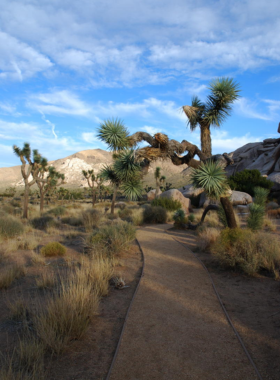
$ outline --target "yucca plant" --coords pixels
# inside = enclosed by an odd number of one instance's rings
[[[114,152],[122,150],[129,147],[129,134],[123,122],[119,119],[112,119],[114,118],[103,121],[105,122],[101,123],[98,129],[97,137],[108,145],[109,149]]]
[[[213,199],[220,199],[220,201],[225,213],[228,227],[231,228],[236,228],[237,226],[233,209],[233,207],[229,199],[226,195],[226,192],[228,189],[227,177],[224,171],[218,164],[211,161],[207,161],[206,163],[202,163],[200,167],[193,170],[190,177],[191,181],[196,188],[203,188],[208,196]],[[218,210],[218,206],[214,207],[213,205],[209,205],[205,210],[202,216],[201,221],[203,221],[208,211],[212,209]]]
[[[254,203],[262,206],[265,207],[266,202],[270,191],[271,190],[260,187],[255,187],[254,190]]]
[[[160,185],[164,183],[166,179],[166,177],[165,176],[161,176],[161,169],[162,168],[158,167],[157,166],[155,171],[154,176],[156,180],[156,192],[155,197],[157,198],[159,195],[160,189]]]
[[[239,85],[230,78],[215,78],[209,85],[210,94],[208,95],[207,100],[203,103],[196,95],[192,99],[192,106],[182,106],[183,111],[188,118],[188,124],[193,132],[199,125],[201,132],[201,151],[209,158],[211,157],[211,135],[210,128],[211,126],[218,127],[222,124],[229,115],[232,109],[232,105],[239,97],[239,91],[240,93]]]

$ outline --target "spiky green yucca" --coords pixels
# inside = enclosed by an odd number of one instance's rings
[[[263,227],[265,212],[264,206],[254,203],[249,206],[249,216],[247,220],[247,226],[254,231],[259,230]]]
[[[129,147],[129,135],[128,131],[122,121],[118,119],[109,119],[100,124],[98,130],[97,137],[108,145],[109,149],[113,151],[119,151]]]
[[[210,92],[205,103],[204,103],[196,96],[193,97],[191,106],[184,106],[183,111],[188,118],[188,124],[192,130],[199,126],[201,130],[201,148],[206,157],[211,157],[211,139],[210,128],[211,126],[220,127],[220,126],[230,114],[233,102],[239,98],[239,91],[240,93],[239,85],[230,78],[216,78],[210,83],[208,88]]]
[[[255,187],[254,190],[254,203],[260,205],[264,207],[266,203],[267,199],[268,196],[270,191],[267,189],[260,187]]]
[[[225,193],[228,188],[227,179],[226,175],[223,169],[216,163],[212,161],[208,161],[207,163],[202,163],[200,167],[192,170],[191,177],[191,181],[196,188],[203,188],[209,197],[213,199],[217,199],[221,197]]]

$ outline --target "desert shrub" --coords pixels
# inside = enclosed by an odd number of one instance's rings
[[[82,219],[83,218],[72,217],[68,216],[70,217],[63,217],[61,220],[62,223],[68,224],[72,226],[82,226],[84,223]]]
[[[115,220],[119,218],[118,214],[108,214],[106,215],[107,219],[108,219],[112,221],[113,220]]]
[[[89,232],[90,231],[94,228],[97,228],[100,222],[102,217],[101,213],[97,210],[93,209],[88,209],[82,213],[82,218],[85,229]]]
[[[49,210],[48,213],[49,214],[51,214],[57,217],[57,216],[61,216],[65,214],[66,212],[66,208],[63,206],[58,206],[54,208]]]
[[[181,208],[182,206],[180,201],[171,199],[169,198],[161,197],[163,198],[155,198],[151,203],[152,206],[159,206],[164,208],[169,211],[175,211]]]
[[[63,256],[66,252],[66,247],[61,244],[58,242],[51,242],[42,247],[41,250],[41,254],[44,256]]]
[[[220,229],[215,228],[211,227],[208,227],[198,230],[198,234],[199,238],[197,242],[198,243],[198,247],[202,250],[209,250],[209,249],[216,241],[220,234]]]
[[[139,210],[139,208],[132,211],[132,215],[124,219],[126,220],[126,221],[131,223],[135,226],[141,226],[143,223],[143,212],[141,208]]]
[[[186,219],[185,213],[183,209],[180,209],[178,210],[174,213],[173,218],[175,226],[180,227],[187,222],[187,217]]]
[[[249,229],[239,229],[241,228],[231,229],[227,228],[221,231],[220,235],[213,246],[211,250],[215,256],[219,259],[221,263],[234,268],[240,268],[247,274],[252,275],[264,269],[270,272],[274,273],[275,277],[279,277],[280,251],[279,242],[277,238],[266,233],[255,233]]]
[[[51,288],[55,286],[57,282],[56,276],[55,276],[53,271],[45,271],[47,272],[43,272],[37,279],[36,277],[36,284],[39,289],[42,289]]]
[[[113,223],[109,225],[102,227],[91,235],[90,240],[90,244],[99,244],[105,247],[109,255],[110,256],[119,255],[122,251],[126,249],[131,241],[135,238],[136,234],[136,230],[134,226],[130,223],[123,221],[118,221],[120,222]]]
[[[193,223],[195,220],[195,215],[193,214],[189,214],[188,217],[188,222],[189,222]]]
[[[14,212],[14,208],[13,206],[9,204],[4,204],[6,205],[3,205],[2,209],[5,213],[9,214],[13,214]]]
[[[247,221],[247,226],[254,231],[259,230],[263,227],[265,212],[264,206],[254,203],[249,205],[249,215]]]
[[[21,207],[21,203],[18,201],[14,199],[13,199],[8,203],[13,207]]]
[[[6,239],[15,237],[23,233],[24,229],[24,227],[22,223],[17,219],[9,215],[3,215],[1,216],[0,217],[0,236]]]
[[[252,170],[245,169],[245,170],[239,172],[229,177],[229,185],[231,189],[245,192],[253,196],[255,195],[254,190],[255,187],[261,187],[269,190],[273,187],[273,182],[264,177],[262,177],[261,173],[257,170],[256,169]]]
[[[263,228],[268,231],[275,232],[277,230],[277,226],[273,220],[265,217],[263,221]]]
[[[122,208],[124,209],[120,209],[118,212],[119,217],[122,219],[124,219],[131,216],[133,212],[131,209],[127,208]]]
[[[149,223],[153,224],[158,223],[166,223],[167,219],[167,213],[166,209],[160,206],[155,206],[157,207],[146,207],[143,211],[143,219],[144,223]]]
[[[52,216],[45,215],[47,216],[38,217],[31,220],[31,225],[36,229],[45,230],[50,227],[53,227],[57,224]]]

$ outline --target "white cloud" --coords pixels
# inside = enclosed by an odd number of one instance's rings
[[[82,139],[86,142],[90,143],[94,143],[98,141],[99,141],[97,137],[96,138],[96,133],[90,132],[86,132],[82,133]]]
[[[261,141],[264,140],[260,137],[256,137],[252,136],[248,133],[242,136],[229,136],[229,133],[226,131],[215,130],[212,134],[212,148],[214,152],[218,153],[231,152],[244,145],[248,143]]]
[[[155,135],[158,131],[158,129],[154,127],[150,126],[145,126],[142,128],[140,129],[150,134],[151,135]],[[161,131],[162,133],[162,130]]]
[[[234,108],[237,113],[248,118],[258,119],[267,121],[272,120],[272,116],[271,113],[266,114],[264,113],[259,112],[258,109],[259,102],[253,102],[248,99],[243,97],[243,98],[238,99],[235,104]]]
[[[23,79],[31,77],[37,73],[45,70],[49,69],[52,65],[51,61],[45,56],[37,51],[26,43],[21,41],[6,33],[0,31],[0,70],[2,71],[0,74],[0,78],[6,79],[10,79],[22,81]]]

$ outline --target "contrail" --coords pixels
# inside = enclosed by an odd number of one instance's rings
[[[54,135],[55,139],[57,139],[57,136],[55,132],[55,124],[51,123],[48,119],[47,120],[43,112],[42,111],[38,111],[41,113],[42,117],[42,118],[45,122],[51,126],[53,135]]]

